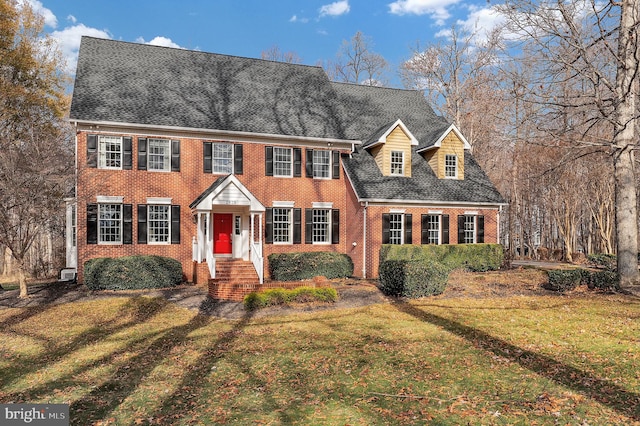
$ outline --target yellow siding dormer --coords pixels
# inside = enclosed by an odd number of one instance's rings
[[[447,129],[434,145],[422,152],[425,158],[438,178],[443,179],[453,179],[464,180],[464,160],[465,150],[470,148],[469,144],[456,127],[452,125],[449,129]]]
[[[411,177],[411,161],[412,145],[417,145],[417,141],[402,122],[399,120],[391,126],[369,150],[381,171],[384,176],[398,176]]]

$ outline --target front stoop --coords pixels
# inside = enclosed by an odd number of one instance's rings
[[[209,279],[208,284],[209,295],[215,299],[221,300],[242,301],[245,296],[250,293],[256,291],[261,287],[258,276],[252,263],[253,262],[236,259],[225,260],[219,259],[216,262],[216,278]]]
[[[216,260],[216,279],[209,279],[208,288],[209,295],[214,299],[219,300],[242,302],[245,296],[253,292],[276,288],[293,289],[303,286],[310,287],[330,287],[331,283],[325,277],[317,277],[312,280],[306,281],[294,281],[290,282],[270,281],[260,284],[259,279],[251,262],[239,260]]]

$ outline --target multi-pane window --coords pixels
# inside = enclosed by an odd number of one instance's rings
[[[476,216],[470,215],[465,215],[463,223],[464,227],[464,238],[463,243],[467,244],[471,244],[475,243],[475,239],[476,231],[475,233]]]
[[[428,244],[436,244],[436,245],[440,243],[440,215],[430,215],[427,217],[428,233]]]
[[[122,204],[98,204],[98,221],[99,225],[98,230],[99,243],[122,243]]]
[[[98,166],[102,168],[122,169],[122,137],[103,135],[99,135],[98,154]]]
[[[403,214],[397,214],[393,213],[389,215],[389,244],[403,244]]]
[[[229,174],[233,173],[233,145],[225,143],[214,143],[212,147],[212,173],[222,173]]]
[[[170,243],[170,205],[148,205],[147,212],[148,217],[147,221],[148,243]]]
[[[312,216],[312,236],[313,234],[312,243],[331,243],[330,234],[330,209],[313,209]]]
[[[171,141],[167,139],[156,139],[148,138],[148,170],[163,171],[171,171]]]
[[[77,216],[76,218],[77,212],[76,206],[75,204],[71,206],[71,231],[71,245],[72,247],[76,247],[77,241]]]
[[[331,160],[331,151],[323,150],[313,150],[313,178],[330,178]]]
[[[274,176],[287,177],[292,176],[292,150],[289,148],[273,147],[273,156]]]
[[[291,226],[292,222],[292,209],[288,208],[273,208],[273,243],[292,243],[292,238]]]
[[[454,178],[457,177],[457,156],[455,155],[454,155],[449,154],[445,155],[445,177],[450,177]]]
[[[392,151],[391,154],[390,171],[392,175],[404,175],[404,153],[401,151]]]

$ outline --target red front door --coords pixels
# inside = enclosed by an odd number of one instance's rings
[[[215,254],[231,254],[232,250],[233,214],[213,214],[213,229],[214,251]]]

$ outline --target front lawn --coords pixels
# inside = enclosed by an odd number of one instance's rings
[[[444,297],[286,316],[276,316],[229,321],[198,315],[157,298],[118,298],[24,309],[0,309],[0,402],[33,402],[70,403],[71,423],[79,425],[178,424],[426,424],[640,424],[640,299],[624,296],[579,293],[571,296],[544,295],[479,298],[475,293],[470,297]]]

